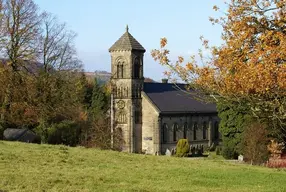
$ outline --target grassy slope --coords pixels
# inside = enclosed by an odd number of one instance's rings
[[[195,160],[164,157],[139,155],[80,148],[70,148],[63,146],[39,145],[6,142],[0,141],[0,190],[15,191],[125,191],[233,191],[286,191],[286,170],[276,170],[260,167],[230,163],[217,160]]]

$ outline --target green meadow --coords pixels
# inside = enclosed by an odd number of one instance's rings
[[[0,191],[25,191],[29,192],[44,191],[78,191],[82,192],[89,191],[168,191],[229,191],[234,192],[253,191],[257,192],[264,191],[286,191],[286,170],[281,170],[235,163],[222,160],[209,158],[203,159],[193,159],[144,155],[121,153],[113,151],[103,151],[95,149],[87,149],[80,147],[72,148],[60,145],[56,146],[50,145],[40,145],[0,141]]]

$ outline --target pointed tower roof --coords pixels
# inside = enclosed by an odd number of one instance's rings
[[[129,51],[136,50],[144,52],[146,51],[142,45],[129,33],[129,29],[127,24],[126,28],[126,32],[110,47],[109,52],[116,51]]]

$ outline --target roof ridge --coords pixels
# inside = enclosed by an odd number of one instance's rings
[[[114,51],[129,50],[127,51],[137,50],[145,52],[146,51],[142,45],[131,35],[127,29],[126,32],[110,47],[109,52]]]
[[[124,36],[126,33],[128,40],[128,42],[131,48],[132,48],[132,42],[131,42],[134,38],[127,30],[124,35],[123,33]],[[132,40],[132,38],[133,38],[133,39]]]

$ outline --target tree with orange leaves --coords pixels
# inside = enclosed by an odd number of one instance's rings
[[[202,38],[204,47],[210,51],[211,56],[208,60],[204,59],[201,52],[200,55],[204,61],[204,65],[200,66],[193,55],[189,62],[184,62],[184,57],[179,57],[176,62],[171,62],[168,57],[170,52],[166,47],[167,43],[167,38],[161,38],[161,45],[160,49],[151,51],[153,58],[161,64],[169,67],[169,79],[174,75],[179,76],[182,80],[193,87],[203,90],[204,96],[206,92],[215,102],[222,101],[246,102],[250,107],[253,116],[280,126],[272,129],[278,131],[277,134],[286,129],[286,44],[286,0],[231,0],[228,4],[228,10],[224,17],[218,19],[210,18],[210,21],[223,27],[222,39],[224,42],[220,47],[210,47],[207,40]],[[218,6],[214,6],[214,10],[219,10]]]

